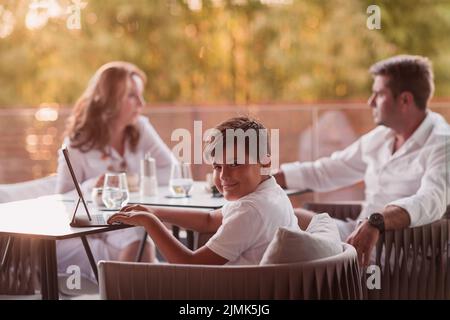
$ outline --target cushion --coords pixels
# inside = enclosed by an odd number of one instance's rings
[[[338,229],[336,224],[332,218],[326,213],[314,215],[306,231],[289,229],[281,226],[277,231],[273,239],[266,250],[259,265],[272,264],[277,264],[302,262],[325,258],[342,253],[343,249]]]

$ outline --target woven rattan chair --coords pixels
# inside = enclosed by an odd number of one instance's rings
[[[362,271],[362,286],[365,299],[450,299],[449,252],[448,254],[450,221],[448,217],[449,209],[441,220],[423,226],[392,231],[388,231],[381,235],[376,248],[376,263],[381,269],[381,289],[368,290],[366,283],[368,275]],[[304,208],[318,213],[325,212],[336,218],[341,219],[349,218],[356,219],[361,211],[361,204],[327,203],[307,203]],[[389,256],[389,263],[385,262]]]
[[[265,265],[261,266],[221,266],[137,263],[109,262],[101,261],[99,265],[100,294],[102,299],[180,299],[184,300],[211,299],[231,300],[240,299],[360,299],[362,294],[359,280],[360,276],[355,249],[351,245],[343,244],[344,251],[340,254],[328,258],[301,263]]]

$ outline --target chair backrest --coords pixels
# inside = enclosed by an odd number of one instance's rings
[[[305,203],[304,206],[305,209],[315,212],[320,213],[326,212],[327,213],[334,218],[342,220],[349,218],[353,220],[357,219],[362,209],[362,205],[359,203]]]
[[[198,265],[163,264],[109,262],[103,261],[99,262],[99,272],[100,294],[102,299],[236,299],[359,299],[363,296],[359,280],[360,276],[355,249],[351,245],[343,244],[345,250],[341,254],[328,258],[302,263],[284,264],[257,266],[220,266]]]

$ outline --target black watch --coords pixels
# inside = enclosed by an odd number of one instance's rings
[[[383,214],[376,212],[374,213],[372,213],[368,218],[368,223],[372,226],[379,230],[380,234],[384,232],[385,231],[385,227],[384,218]]]

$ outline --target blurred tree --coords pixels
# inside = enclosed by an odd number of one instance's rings
[[[434,62],[437,86],[436,96],[449,96],[450,84],[450,55],[447,54],[450,44],[445,35],[450,31],[450,4],[446,1],[420,0],[375,1],[367,0],[311,0],[307,1],[293,0],[285,5],[269,5],[267,0],[152,0],[83,0],[89,4],[81,12],[82,30],[67,30],[65,19],[50,19],[44,27],[34,30],[27,29],[24,22],[30,3],[40,0],[0,0],[0,31],[2,27],[2,12],[8,10],[14,14],[15,20],[13,33],[0,39],[0,107],[36,106],[44,102],[73,104],[85,87],[89,78],[100,65],[111,60],[129,60],[144,69],[149,79],[146,94],[147,101],[175,104],[218,104],[278,102],[293,102],[367,98],[370,82],[367,69],[376,60],[398,53],[410,53],[428,55]],[[366,28],[367,8],[371,4],[379,4],[382,16],[382,30],[370,30]],[[68,4],[71,0],[58,0],[62,4]]]
[[[429,57],[433,60],[436,82],[436,90],[435,95],[440,97],[449,96],[450,66],[450,42],[445,35],[450,33],[450,1],[446,0],[415,0],[413,1],[365,0],[366,6],[375,3],[380,6],[382,14],[382,35],[385,40],[394,47],[396,53],[406,53],[424,55]]]

